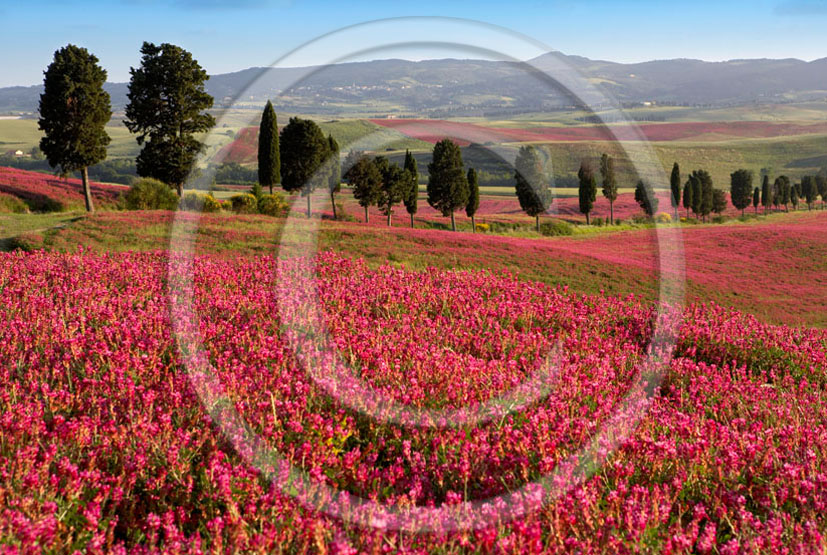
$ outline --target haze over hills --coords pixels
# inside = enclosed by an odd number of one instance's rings
[[[527,64],[513,62],[447,59],[416,61],[390,59],[305,68],[251,68],[232,73],[213,75],[207,84],[207,91],[216,98],[216,107],[228,106],[237,96],[241,102],[257,105],[271,98],[278,110],[338,114],[352,112],[384,114],[405,113],[436,117],[468,115],[490,115],[554,109],[578,104],[575,100],[537,75]],[[827,58],[807,62],[796,59],[758,59],[715,62],[687,59],[660,60],[641,63],[625,64],[554,53],[549,53],[531,61],[531,65],[545,69],[557,62],[570,66],[623,104],[649,103],[722,106],[755,102],[766,103],[808,101],[827,98]],[[0,113],[36,112],[41,86],[0,88]],[[122,110],[127,101],[127,83],[108,83],[105,88],[111,93],[114,111]]]

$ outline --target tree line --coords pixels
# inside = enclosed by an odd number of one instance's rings
[[[275,111],[269,100],[263,111],[259,129],[258,170],[254,192],[258,197],[263,186],[271,191],[278,183],[287,192],[298,192],[307,199],[307,215],[311,215],[310,194],[326,187],[336,214],[335,194],[340,191],[342,178],[349,184],[367,219],[369,206],[377,206],[390,222],[395,205],[403,203],[412,221],[417,209],[419,187],[416,160],[408,150],[402,168],[382,156],[369,157],[363,152],[348,153],[343,176],[338,143],[312,120],[293,117],[279,133]],[[195,136],[210,130],[216,121],[208,112],[214,100],[204,89],[209,76],[189,52],[173,44],[142,43],[140,67],[130,69],[125,124],[142,148],[136,160],[137,175],[161,180],[182,195],[184,183],[204,145]],[[105,160],[110,138],[104,129],[112,114],[109,94],[103,88],[107,74],[93,54],[72,44],[58,50],[44,73],[44,91],[40,98],[38,127],[45,132],[39,147],[52,167],[81,174],[87,211],[94,210],[88,179],[88,167]],[[465,169],[459,146],[448,138],[435,144],[428,168],[427,203],[451,220],[451,230],[456,230],[455,212],[463,208],[476,230],[475,216],[479,207],[479,175],[474,168]],[[743,213],[747,207],[797,207],[802,200],[811,209],[820,195],[823,209],[827,190],[827,180],[823,175],[804,176],[798,184],[781,174],[771,183],[765,173],[761,187],[753,187],[753,173],[741,168],[731,175],[730,202]],[[518,150],[513,173],[515,189],[522,211],[534,218],[538,232],[540,215],[548,211],[554,199],[554,185],[548,153],[527,144]],[[675,162],[670,178],[670,199],[677,219],[680,206],[704,221],[710,213],[722,213],[727,207],[726,193],[714,187],[709,172],[695,169],[682,185],[680,168]],[[589,160],[583,160],[577,173],[579,209],[589,225],[597,195],[597,176]],[[614,223],[614,203],[619,195],[613,157],[603,153],[599,165],[602,195],[609,201],[610,223]],[[654,216],[659,204],[652,185],[640,178],[633,197],[647,216]]]

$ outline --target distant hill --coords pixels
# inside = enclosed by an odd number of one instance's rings
[[[239,101],[258,104],[269,98],[282,110],[332,114],[354,112],[384,114],[399,112],[435,117],[525,112],[578,104],[560,88],[556,90],[521,63],[475,60],[442,59],[415,62],[392,59],[304,68],[251,68],[236,72],[211,76],[207,88],[219,107],[225,106],[241,95]],[[723,106],[756,102],[761,103],[803,101],[827,98],[827,58],[807,62],[796,59],[761,59],[714,62],[686,59],[662,60],[631,64],[623,64],[549,52],[531,61],[537,68],[546,69],[560,62],[574,69],[624,104],[651,102],[671,104]],[[36,112],[41,86],[0,88],[0,112]],[[126,83],[108,83],[105,88],[111,93],[115,110],[123,109],[127,101]]]

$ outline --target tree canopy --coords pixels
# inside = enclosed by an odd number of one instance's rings
[[[103,88],[107,75],[106,71],[98,65],[98,58],[83,48],[71,44],[56,51],[53,60],[44,73],[44,90],[40,97],[38,126],[45,133],[40,142],[40,148],[52,167],[60,167],[63,172],[81,171],[86,207],[87,211],[93,211],[94,207],[89,184],[87,168],[105,159],[110,138],[104,129],[111,116],[110,96]]]
[[[522,210],[528,215],[535,218],[536,226],[539,231],[539,215],[543,214],[551,205],[553,201],[553,196],[550,188],[549,177],[545,171],[541,155],[537,148],[532,145],[520,146],[515,162],[515,189]]]
[[[142,58],[140,67],[131,69],[125,124],[130,131],[137,134],[137,142],[143,147],[136,161],[138,175],[145,177],[153,177],[175,187],[180,195],[185,181],[194,165],[196,157],[204,146],[195,138],[195,134],[206,132],[215,125],[214,117],[204,111],[213,106],[213,98],[205,90],[205,83],[209,77],[190,53],[180,47],[167,43],[158,46],[145,41],[141,49]]]
[[[591,166],[587,161],[583,161],[578,171],[579,187],[578,191],[579,195],[579,209],[586,217],[587,224],[590,224],[590,214],[593,208],[594,203],[596,199],[596,180]]]
[[[451,216],[452,230],[456,230],[454,213],[457,209],[464,208],[468,200],[469,190],[459,146],[449,139],[443,139],[435,144],[433,151],[432,162],[428,165],[429,179],[427,187],[428,202],[430,206],[441,212],[443,216]]]
[[[750,205],[753,188],[753,173],[745,169],[739,169],[731,174],[731,184],[730,195],[731,201],[734,207],[742,211]],[[766,175],[763,178],[768,179]]]
[[[271,101],[268,101],[263,111],[259,128],[258,143],[258,181],[261,186],[267,186],[272,195],[274,186],[281,181],[280,167],[279,134],[277,124],[277,117]]]

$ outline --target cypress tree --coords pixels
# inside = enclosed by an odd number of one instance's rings
[[[436,143],[433,150],[432,161],[428,166],[429,179],[427,187],[428,202],[430,206],[441,212],[443,216],[450,216],[452,230],[456,231],[454,212],[467,204],[469,193],[467,179],[463,166],[461,152],[459,146],[449,139],[444,139]]]
[[[383,156],[377,156],[374,160],[374,164],[377,168],[382,178],[377,203],[380,208],[382,213],[387,217],[387,225],[391,227],[391,219],[393,211],[393,206],[404,199],[410,188],[410,180],[411,176],[410,172],[402,169],[396,164],[390,164],[387,158]]]
[[[93,212],[94,208],[88,177],[88,167],[105,159],[110,138],[104,129],[111,116],[110,95],[102,89],[108,73],[98,65],[98,59],[85,49],[70,44],[54,53],[53,60],[44,73],[44,88],[40,98],[38,127],[45,133],[40,142],[40,148],[52,167],[60,166],[62,172],[80,171],[82,180],[86,211]]]
[[[553,197],[540,155],[536,147],[532,145],[520,146],[515,162],[515,191],[522,210],[528,215],[535,218],[535,228],[539,233],[539,216],[545,212],[553,202]]]
[[[700,220],[703,200],[703,193],[704,193],[701,181],[697,174],[697,171],[693,171],[691,178],[692,186],[692,211],[699,220]]]
[[[735,208],[741,210],[743,217],[745,208],[749,205],[753,188],[752,184],[753,180],[753,174],[750,170],[740,169],[731,174],[731,185],[730,198],[732,203]],[[767,179],[766,174],[763,178]]]
[[[377,203],[379,200],[382,184],[382,176],[376,164],[365,155],[359,155],[358,159],[348,168],[344,175],[344,179],[348,182],[352,189],[353,196],[365,210],[365,223],[369,223],[369,207]]]
[[[824,209],[825,201],[827,198],[827,179],[824,175],[818,174],[820,175],[815,176],[815,183],[818,194],[821,196],[821,206],[822,210]]]
[[[802,177],[801,185],[802,195],[808,207],[808,211],[812,209],[812,205],[816,200],[818,192],[815,180],[811,175]]]
[[[643,180],[639,180],[635,189],[634,198],[647,216],[652,217],[657,210],[659,202],[651,185]]]
[[[602,193],[605,198],[609,200],[610,204],[610,223],[614,225],[613,212],[613,204],[618,195],[618,190],[614,167],[614,163],[613,158],[604,153],[601,158],[601,163],[600,170],[603,183],[602,188]]]
[[[757,214],[758,207],[760,203],[760,189],[759,187],[755,187],[753,193],[752,203],[754,207],[755,213]]]
[[[698,170],[698,175],[702,190],[701,214],[703,218],[703,221],[705,221],[706,216],[710,214],[712,210],[714,201],[714,190],[713,181],[709,173],[704,170]]]
[[[678,221],[678,211],[681,201],[681,182],[680,169],[678,163],[674,162],[670,178],[670,183],[671,195],[670,200],[675,213],[675,220]]]
[[[721,189],[713,189],[712,200],[713,198],[712,207],[712,212],[716,214],[722,214],[726,210],[727,204],[726,192]],[[743,216],[743,210],[742,213]]]
[[[210,77],[188,51],[167,42],[158,46],[144,41],[141,51],[142,55],[141,66],[137,69],[131,68],[125,124],[130,131],[137,134],[137,143],[144,146],[136,160],[137,173],[141,176],[155,178],[175,187],[181,197],[184,182],[194,166],[196,157],[204,146],[194,135],[209,131],[215,124],[215,119],[205,111],[213,106],[213,98],[205,90],[205,83]]]
[[[761,199],[761,203],[764,208],[765,215],[772,202],[770,194],[770,187],[769,182],[768,175],[764,175],[762,185]]]
[[[788,205],[790,202],[790,182],[788,176],[783,175],[776,178],[775,183],[775,188],[778,190],[780,199],[779,198],[779,203],[784,206],[786,212],[788,212]]]
[[[267,186],[271,195],[274,186],[281,181],[280,170],[279,136],[277,124],[277,117],[272,104],[269,99],[263,111],[259,128],[258,143],[258,181],[262,187]]]
[[[693,205],[693,191],[694,181],[691,175],[684,186],[683,193],[683,206],[686,211],[686,217],[689,218],[689,213]]]
[[[284,190],[291,193],[300,191],[301,195],[307,197],[307,217],[311,218],[311,194],[317,187],[328,184],[328,176],[323,166],[328,157],[329,143],[316,123],[311,120],[292,117],[281,132],[280,139],[281,185]]]
[[[587,161],[582,161],[578,172],[579,186],[579,209],[581,213],[585,214],[587,225],[590,225],[590,212],[592,211],[594,202],[596,198],[596,180],[594,176],[593,171],[590,165]]]
[[[411,227],[414,228],[414,216],[418,209],[418,197],[419,193],[418,178],[418,170],[416,160],[409,150],[406,150],[404,165],[404,169],[410,173],[410,187],[403,201],[407,211],[410,216]]]
[[[793,206],[793,210],[796,211],[799,203],[799,197],[798,188],[794,185],[790,185],[790,202]]]
[[[467,217],[471,218],[473,232],[476,232],[475,215],[479,207],[479,188],[476,170],[470,167],[467,173],[467,178],[469,190],[469,198],[465,209]]]
[[[326,162],[328,170],[327,173],[327,186],[331,201],[334,219],[338,219],[338,217],[335,200],[335,194],[341,190],[341,175],[340,148],[338,142],[329,134],[327,139],[328,143],[328,158]]]

